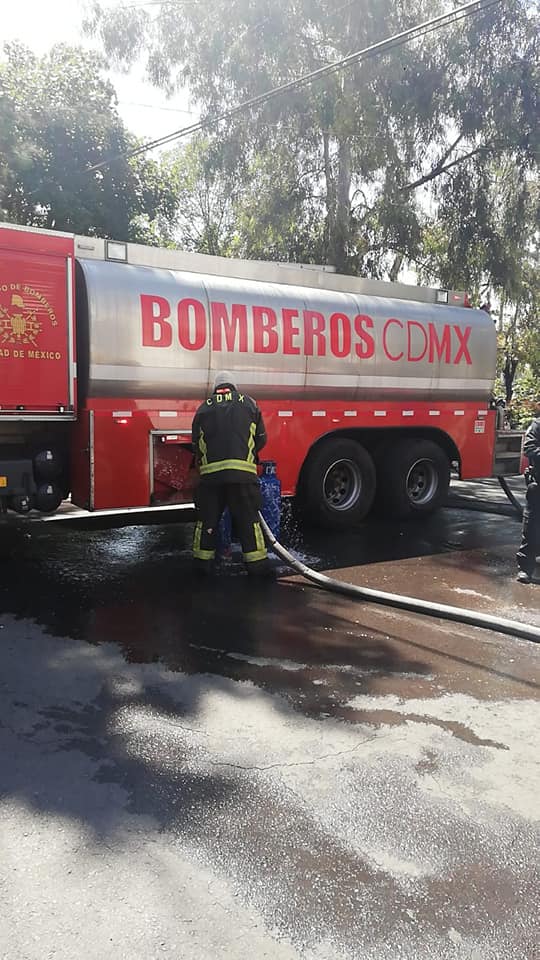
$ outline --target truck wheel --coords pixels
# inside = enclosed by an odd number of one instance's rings
[[[450,463],[446,454],[439,445],[429,440],[410,440],[403,438],[394,443],[388,444],[379,456],[377,466],[379,507],[397,517],[403,518],[424,516],[433,512],[443,504],[448,494],[450,475]]]
[[[304,472],[303,485],[304,497],[310,518],[319,525],[331,529],[346,529],[362,520],[371,508],[375,494],[376,472],[371,456],[360,444],[348,439],[327,440],[309,456]]]

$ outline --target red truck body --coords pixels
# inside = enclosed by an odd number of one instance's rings
[[[232,370],[241,387],[255,396],[263,411],[269,439],[264,458],[276,460],[284,494],[304,496],[319,520],[331,526],[344,526],[366,514],[379,486],[397,495],[397,485],[405,484],[409,512],[426,513],[440,504],[452,463],[462,478],[480,478],[519,470],[519,450],[496,451],[496,414],[490,403],[496,349],[494,325],[485,313],[463,308],[463,295],[336,276],[329,271],[225,260],[5,225],[0,226],[0,501],[5,509],[52,511],[69,492],[74,503],[91,510],[128,508],[191,500],[194,477],[190,450],[192,418],[219,368]],[[388,474],[393,447],[405,476],[393,480]]]
[[[0,412],[15,411],[21,407],[28,416],[48,416],[57,413],[62,406],[67,411],[74,412],[76,401],[74,351],[75,347],[73,267],[74,259],[74,237],[0,227]]]

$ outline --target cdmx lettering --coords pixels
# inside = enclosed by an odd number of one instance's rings
[[[462,327],[455,323],[435,324],[389,317],[381,324],[366,314],[349,315],[340,311],[328,315],[309,309],[282,308],[279,313],[269,306],[234,304],[229,308],[224,302],[211,302],[209,317],[205,305],[197,299],[184,298],[177,303],[174,318],[170,302],[162,296],[143,294],[140,297],[143,347],[170,348],[175,340],[184,350],[199,351],[210,345],[213,351],[265,354],[277,354],[343,358],[352,357],[367,361],[381,351],[390,362],[442,362],[449,365],[472,364],[469,341],[473,326]]]

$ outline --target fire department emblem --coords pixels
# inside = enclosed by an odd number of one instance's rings
[[[7,344],[13,344],[37,346],[37,339],[42,329],[42,325],[33,307],[25,306],[23,298],[17,294],[12,294],[11,299],[11,307],[4,307],[0,305],[0,345]]]

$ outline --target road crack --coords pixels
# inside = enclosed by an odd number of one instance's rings
[[[374,735],[363,739],[350,748],[332,753],[321,755],[310,760],[306,760],[286,762],[280,762],[264,765],[247,765],[225,761],[207,761],[208,765],[215,767],[224,767],[247,771],[258,771],[263,772],[274,769],[282,769],[307,766],[312,766],[324,761],[336,759],[343,756],[351,755],[362,746],[377,739],[383,739],[375,733]]]

